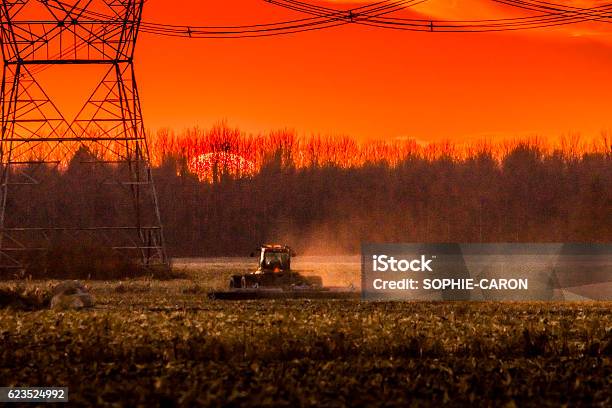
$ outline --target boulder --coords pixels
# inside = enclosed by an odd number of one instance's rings
[[[79,309],[91,307],[94,305],[93,298],[85,286],[78,281],[66,281],[55,286],[52,291],[51,309],[60,310],[64,310]]]

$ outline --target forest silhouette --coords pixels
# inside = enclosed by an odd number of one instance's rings
[[[322,254],[357,254],[362,242],[609,242],[612,238],[612,157],[609,140],[604,137],[596,144],[580,143],[578,137],[550,147],[540,140],[524,140],[511,143],[462,146],[445,143],[423,146],[411,140],[388,142],[358,143],[348,138],[301,138],[288,130],[261,136],[246,135],[225,125],[219,125],[207,131],[193,129],[178,135],[163,130],[151,139],[149,147],[168,252],[173,257],[246,255],[258,245],[269,241],[291,244],[299,253]],[[63,168],[46,168],[36,188],[10,189],[6,225],[42,224],[73,225],[76,220],[95,220],[95,224],[112,225],[124,216],[121,208],[114,208],[112,192],[94,180],[97,174],[113,174],[112,164],[98,164],[104,167],[93,172],[80,152]]]

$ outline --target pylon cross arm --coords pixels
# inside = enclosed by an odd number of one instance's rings
[[[94,62],[99,63],[131,60],[133,56],[144,0],[118,2],[106,0],[89,1],[83,0],[26,0],[22,3],[3,2],[0,11],[2,38],[2,50],[5,63],[32,63],[49,64]]]

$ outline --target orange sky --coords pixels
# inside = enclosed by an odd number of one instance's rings
[[[193,40],[164,38],[142,34],[137,49],[137,71],[147,129],[170,127],[178,130],[197,125],[206,128],[222,120],[249,132],[267,131],[282,128],[296,129],[299,134],[347,135],[359,138],[413,138],[425,141],[448,139],[458,142],[486,137],[535,135],[556,136],[576,131],[591,137],[606,129],[612,129],[612,77],[612,43],[605,27],[594,25],[515,33],[481,34],[452,34],[403,32],[363,27],[356,25],[281,37],[232,40],[204,39]],[[179,0],[173,1],[149,0],[145,7],[145,20],[175,24],[214,25],[268,22],[303,17],[259,0]],[[441,19],[518,15],[515,11],[487,0],[431,0],[417,9],[420,13]],[[71,93],[90,92],[76,74]],[[48,92],[65,93],[65,84],[55,81]],[[348,7],[340,0],[335,6]]]

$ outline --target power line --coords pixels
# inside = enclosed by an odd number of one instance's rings
[[[384,17],[380,16],[360,18],[360,16],[355,16],[352,21],[353,23],[382,28],[411,31],[448,32],[476,32],[499,31],[510,31],[541,28],[580,23],[588,21],[608,21],[612,7],[612,3],[590,8],[581,8],[565,6],[549,2],[522,0],[492,0],[514,7],[527,8],[532,11],[537,11],[542,14],[524,17],[481,20],[441,20],[410,18]],[[304,3],[302,2],[286,0],[282,3]],[[312,14],[318,14],[303,8],[303,11]],[[286,8],[294,7],[286,4]]]
[[[349,24],[357,24],[380,28],[409,31],[450,32],[470,32],[511,31],[542,28],[574,24],[591,21],[608,22],[612,11],[612,3],[589,8],[572,7],[546,1],[528,0],[491,0],[509,6],[538,12],[538,15],[511,18],[468,20],[436,20],[432,19],[389,17],[388,15],[425,2],[428,0],[378,1],[365,5],[345,10],[322,6],[298,0],[262,0],[268,3],[294,11],[306,14],[311,17],[270,23],[226,26],[197,26],[142,22],[140,27],[141,31],[148,34],[171,37],[194,38],[246,38],[276,36],[324,29]],[[98,18],[113,18],[99,13],[86,12]]]
[[[187,26],[155,23],[141,22],[139,31],[150,34],[169,37],[192,38],[227,39],[280,36],[285,35],[325,29],[352,23],[352,16],[379,16],[421,3],[428,0],[408,0],[396,1],[384,0],[346,10],[341,10],[299,2],[300,12],[310,11],[317,14],[311,17],[271,23],[229,26]],[[49,9],[54,9],[61,13],[69,9],[79,13],[82,18],[113,24],[120,20],[124,17],[117,14],[113,16],[88,9],[84,7],[59,1],[49,3]],[[39,65],[31,71],[33,75],[48,69],[50,65]],[[81,43],[72,49],[63,50],[63,54],[77,52],[79,48],[85,47],[87,43]],[[97,35],[104,36],[104,24],[100,24]],[[270,3],[283,3],[283,0],[263,0]],[[52,57],[58,58],[59,54]]]
[[[339,25],[351,23],[350,17],[354,12],[364,16],[371,15],[378,16],[389,12],[396,11],[428,0],[411,0],[395,1],[385,0],[347,10],[340,10],[301,3],[299,8],[294,10],[304,12],[308,11],[317,13],[315,17],[304,18],[270,23],[226,26],[196,26],[141,22],[140,27],[141,31],[150,34],[166,36],[196,38],[233,38],[256,37],[294,33],[332,27]],[[80,9],[77,5],[75,9],[84,11],[83,15],[97,19],[103,19],[112,20],[121,16],[109,16],[101,13]],[[273,4],[274,0],[263,0]],[[62,6],[67,3],[57,2]]]
[[[297,0],[263,0],[270,4],[306,14],[312,17],[269,23],[226,26],[195,26],[142,22],[140,26],[141,32],[160,36],[186,38],[230,39],[278,36],[320,30],[350,24],[358,24],[372,27],[405,31],[450,32],[483,32],[512,31],[560,26],[592,21],[609,23],[612,11],[612,3],[589,8],[582,8],[535,0],[491,0],[508,6],[540,12],[536,15],[510,18],[470,20],[443,20],[391,17],[386,15],[423,3],[429,0],[379,1],[345,10],[316,5]],[[59,6],[49,5],[63,12],[68,7],[79,12],[83,17],[106,21],[112,23],[122,16],[111,16],[62,2],[56,1]],[[37,66],[35,74],[48,69],[47,65]],[[79,51],[77,46],[72,50],[64,50],[70,52]],[[98,35],[105,35],[100,30]],[[86,46],[80,43],[79,47]]]
[[[421,3],[426,0],[380,1],[366,6],[362,6],[347,10],[340,10],[311,5],[300,2],[292,2],[272,0],[263,0],[269,3],[312,15],[313,17],[274,23],[239,26],[182,26],[145,22],[141,23],[141,30],[146,33],[167,36],[197,38],[234,38],[257,37],[287,34],[305,31],[309,31],[353,23],[352,16],[357,15],[365,17],[375,17]]]

